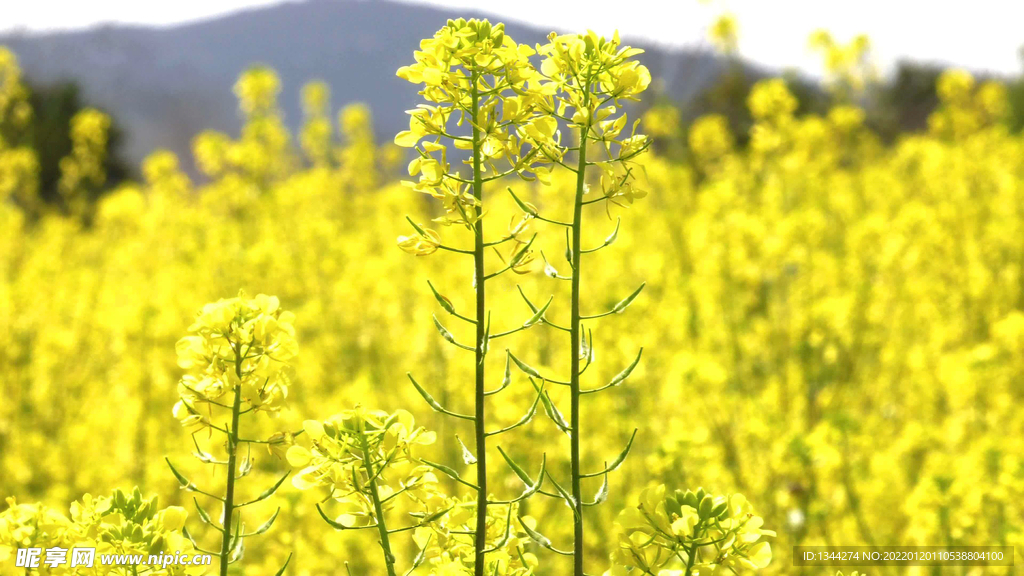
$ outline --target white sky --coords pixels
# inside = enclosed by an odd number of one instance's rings
[[[590,28],[605,34],[617,28],[626,36],[649,38],[668,45],[694,45],[703,37],[703,30],[716,14],[728,9],[737,16],[740,26],[740,51],[746,58],[774,68],[795,67],[814,74],[819,70],[816,59],[806,51],[807,35],[816,28],[828,29],[842,42],[859,33],[868,33],[873,43],[875,60],[884,72],[900,57],[956,65],[979,71],[1013,74],[1023,70],[1017,51],[1024,43],[1024,0],[755,0],[713,0],[704,3],[693,0],[403,0],[411,2],[486,11],[502,18],[569,30]],[[277,3],[282,0],[87,0],[2,0],[0,31],[74,29],[108,22],[167,25],[224,14],[243,8]]]

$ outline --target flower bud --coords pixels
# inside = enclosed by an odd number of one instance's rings
[[[699,504],[698,508],[698,512],[701,519],[707,519],[711,517],[712,510],[714,506],[713,498],[709,495],[704,495]]]
[[[728,501],[722,501],[713,508],[711,512],[711,518],[717,518],[723,516],[726,512],[728,508]]]
[[[670,518],[682,515],[682,509],[680,501],[675,496],[671,496],[666,499],[666,503],[665,508]]]
[[[698,504],[698,500],[696,495],[691,491],[687,490],[682,501],[682,504],[696,509]]]

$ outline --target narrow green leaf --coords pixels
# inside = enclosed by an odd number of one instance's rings
[[[185,537],[189,540],[193,547],[200,552],[207,554],[213,555],[217,555],[216,552],[209,551],[204,549],[200,547],[192,535],[188,530],[187,527],[182,527],[182,532]]]
[[[528,327],[532,326],[542,319],[546,311],[553,301],[553,296],[551,296],[547,302],[543,307],[535,312],[533,316],[526,321],[523,325],[524,327]]]
[[[525,485],[525,490],[517,497],[510,500],[498,501],[488,500],[491,505],[509,505],[524,500],[539,491],[543,483],[546,471],[546,452],[542,457],[542,461],[537,480],[534,483],[527,473],[520,468],[517,470],[513,468]],[[502,454],[510,465],[518,468],[514,462],[506,455]]]
[[[475,456],[468,448],[458,435],[456,433],[455,437],[461,448],[462,452],[462,456],[463,460],[466,465],[472,465],[477,463],[477,459]]]
[[[276,493],[276,492],[290,474],[290,471],[284,474],[275,484],[261,493],[254,499],[236,506],[238,508],[250,505],[266,499]]]
[[[406,216],[407,221],[408,221],[417,233],[421,235],[426,235],[426,233],[423,228],[422,228],[418,225],[408,216]]]
[[[513,191],[511,187],[507,188],[509,192],[520,209],[529,214],[535,216],[538,214],[536,210],[520,199]]]
[[[517,266],[527,254],[535,239],[538,234],[534,234],[527,243],[516,251],[511,258],[508,266],[511,268]]]
[[[199,505],[197,498],[194,497],[193,500],[199,516],[202,521],[207,524],[213,526],[217,527],[212,521],[210,517],[204,509]]]
[[[574,555],[569,551],[563,551],[554,547],[550,539],[527,525],[520,516],[519,521],[521,525],[527,533],[530,538],[537,544],[544,548],[561,555],[568,556]]]
[[[505,369],[501,385],[496,389],[485,392],[485,396],[491,396],[499,393],[508,387],[511,383],[511,361],[506,353],[506,358]]]
[[[230,554],[228,562],[229,564],[237,562],[241,560],[244,556],[245,549],[244,542],[244,538],[240,537],[235,541],[235,544]]]
[[[636,368],[642,358],[643,348],[640,348],[637,356],[632,363],[610,381],[609,386],[616,386],[624,381],[632,372]]]
[[[232,534],[232,538],[230,548],[233,550],[239,546],[240,546],[243,540],[242,535],[242,530],[244,527],[241,523],[241,514],[235,516],[235,526]],[[222,512],[222,518],[224,515],[223,510]]]
[[[544,380],[544,378],[537,370],[523,362],[518,359],[515,355],[508,351],[507,351],[509,356],[521,371],[529,375],[539,379]]]
[[[243,478],[251,473],[253,466],[253,461],[249,458],[244,459],[239,467],[239,472],[235,479]]]
[[[337,530],[346,530],[350,528],[328,517],[323,511],[319,503],[315,505],[318,512],[324,521]]]
[[[511,528],[511,523],[512,505],[509,503],[508,508],[506,522],[506,529],[503,538],[493,546],[484,550],[483,553],[486,554],[492,553],[504,547],[509,540]],[[496,564],[494,573],[497,574],[498,567]]]
[[[453,469],[447,466],[426,460],[421,460],[421,462],[438,470],[460,483],[476,490],[479,490],[479,487],[461,478],[459,474]]]
[[[603,245],[608,246],[612,244],[616,241],[618,235],[621,222],[621,216],[617,220],[615,228],[611,234],[605,239]]]
[[[183,535],[189,540],[193,547],[198,549],[199,547],[197,543],[190,533],[187,528],[183,526],[182,531]]]
[[[615,470],[624,462],[629,453],[638,431],[635,429],[632,434],[630,439],[623,450],[612,463],[611,465],[606,466],[606,468],[600,472],[587,474],[581,474],[581,478],[587,478],[599,476]]]
[[[487,317],[487,321],[483,337],[479,345],[481,356],[480,360],[482,363],[489,350],[489,345],[491,329],[491,314],[488,310]]]
[[[509,457],[499,445],[497,449],[509,466],[525,485],[529,487],[535,484],[527,472]]]
[[[263,524],[259,527],[254,532],[244,535],[247,537],[259,535],[264,533],[270,529],[275,521],[279,514],[281,509],[278,507],[274,514]]]
[[[533,485],[528,485],[526,491],[518,498],[521,499],[531,496],[541,488],[546,471],[546,452],[542,456],[542,461],[537,480]]]
[[[520,516],[519,520],[521,525],[533,541],[542,547],[550,550],[553,546],[551,540],[539,532],[529,527]]]
[[[192,452],[192,455],[201,462],[208,464],[226,465],[227,461],[218,460],[211,454],[200,449],[193,435],[193,441],[196,446],[196,450]]]
[[[545,390],[541,395],[546,414],[555,423],[558,428],[567,434],[571,433],[571,428],[570,426],[553,402]]]
[[[350,527],[333,520],[326,515],[319,503],[316,504],[316,508],[322,519],[336,530],[356,530],[376,528],[376,524],[372,525],[356,527]]]
[[[605,472],[602,484],[593,502],[583,504],[589,506],[596,506],[606,501],[609,495],[609,474]]]
[[[413,385],[430,407],[436,411],[447,415],[466,420],[474,420],[474,417],[453,412],[444,408],[415,380],[411,373],[407,373],[407,377],[409,378]]]
[[[444,296],[439,293],[434,287],[429,280],[427,282],[435,298],[439,304],[444,310],[450,314],[455,314],[455,310],[454,306],[450,300]]]
[[[568,279],[560,275],[556,268],[555,268],[545,260],[544,274],[550,278],[559,279]]]
[[[612,310],[615,313],[621,313],[631,304],[644,288],[647,282],[644,282],[631,294],[621,301],[614,306]]]
[[[529,307],[532,312],[536,312],[538,309],[529,299],[525,294],[521,287],[522,286],[517,285],[517,288],[522,297]]]
[[[284,564],[281,568],[275,575],[276,576],[281,576],[284,574],[287,567],[292,557],[292,553],[290,553]]]
[[[404,576],[411,576],[416,569],[425,561],[426,555],[432,536],[432,534],[428,534],[427,540],[425,542],[423,547],[414,559],[412,565]]]
[[[429,523],[439,519],[445,515],[453,509],[453,507],[449,507],[449,508],[438,511],[431,514],[421,519],[421,524]]]
[[[517,422],[504,428],[489,432],[486,433],[487,436],[491,436],[507,432],[530,422],[536,413],[537,407],[540,401],[540,395],[535,399],[527,413]]]
[[[196,488],[194,484],[181,474],[176,469],[170,462],[169,458],[165,457],[165,461],[166,461],[173,474],[176,478],[180,484],[180,489],[188,491],[195,491]]]
[[[547,476],[551,483],[555,486],[556,490],[565,502],[567,506],[571,509],[576,520],[580,518],[579,512],[577,509],[575,500],[565,489],[561,487],[549,472],[548,472]]]
[[[456,342],[454,335],[443,326],[436,317],[436,315],[433,315],[433,320],[436,328],[442,337],[449,342],[455,344]]]

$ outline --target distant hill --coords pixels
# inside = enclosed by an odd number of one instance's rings
[[[356,101],[370,104],[379,136],[387,139],[408,125],[404,111],[418,103],[414,89],[394,74],[398,67],[411,62],[411,54],[421,39],[431,36],[450,17],[486,17],[486,14],[380,1],[340,0],[309,0],[244,11],[223,17],[171,27],[105,26],[81,31],[0,36],[0,43],[13,49],[30,81],[43,84],[69,79],[79,83],[88,102],[110,111],[126,130],[125,153],[135,163],[155,148],[171,148],[190,163],[190,140],[201,130],[211,128],[237,135],[239,120],[232,87],[240,72],[258,62],[276,69],[283,82],[282,107],[293,129],[301,120],[299,89],[312,79],[324,79],[332,88],[332,103],[336,108]],[[673,99],[684,101],[714,80],[723,64],[711,53],[664,49],[635,39],[632,43],[648,50],[641,58]],[[542,42],[549,31],[507,22],[507,32],[519,42]]]

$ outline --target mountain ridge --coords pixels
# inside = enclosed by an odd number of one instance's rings
[[[240,73],[254,64],[264,64],[276,70],[282,81],[280,104],[289,127],[294,130],[302,120],[299,92],[304,83],[322,79],[331,87],[333,108],[360,101],[370,105],[378,138],[387,139],[408,125],[404,111],[415,106],[418,97],[408,84],[394,75],[399,66],[412,62],[411,54],[422,38],[429,37],[451,17],[495,18],[476,10],[456,10],[387,1],[343,0],[305,0],[252,8],[188,23],[162,27],[135,25],[103,25],[85,30],[0,34],[0,42],[14,51],[28,80],[43,85],[69,80],[79,83],[86,102],[111,112],[125,131],[125,156],[134,165],[157,147],[176,152],[192,172],[190,141],[200,131],[213,128],[236,136],[241,122],[232,88]],[[666,96],[683,102],[712,82],[724,66],[720,58],[710,53],[667,48],[635,38],[630,43],[648,50],[640,59],[650,68]],[[505,21],[509,36],[531,45],[545,40],[548,31],[513,21]]]

